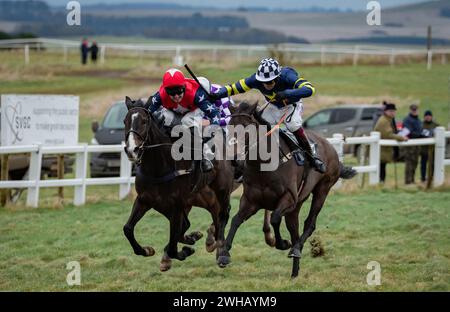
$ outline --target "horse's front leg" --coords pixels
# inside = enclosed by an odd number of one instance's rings
[[[148,257],[148,256],[152,256],[155,254],[155,250],[151,246],[142,247],[136,240],[134,234],[134,230],[135,226],[139,221],[151,207],[147,204],[143,203],[139,196],[137,197],[134,202],[131,214],[127,222],[123,228],[124,233],[132,247],[136,255],[140,255]]]
[[[287,240],[282,239],[280,232],[280,226],[282,218],[287,212],[291,211],[294,206],[294,204],[292,196],[289,192],[285,192],[279,201],[276,208],[271,215],[270,222],[274,230],[275,240],[275,247],[280,250],[286,250],[291,247],[291,243]]]
[[[224,267],[231,262],[230,258],[231,258],[229,251],[231,250],[234,237],[240,225],[246,220],[256,213],[258,209],[257,209],[256,205],[252,204],[247,198],[244,193],[240,201],[240,205],[238,213],[232,218],[231,226],[225,242],[225,246],[226,250],[223,255],[219,257],[217,261],[220,267]]]
[[[178,251],[177,246],[179,239],[182,234],[183,218],[183,209],[175,209],[175,211],[170,218],[170,237],[168,245],[164,249],[164,254],[161,260],[160,267],[160,271],[168,271],[171,267],[171,259],[175,259],[183,261],[189,256],[193,254],[195,251],[194,249],[186,246],[183,247],[181,251]]]

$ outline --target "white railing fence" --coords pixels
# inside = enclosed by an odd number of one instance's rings
[[[50,187],[73,186],[75,187],[74,197],[73,201],[74,205],[83,205],[86,201],[86,187],[90,185],[120,185],[119,192],[119,198],[122,199],[128,195],[131,189],[131,185],[135,179],[132,175],[132,166],[125,153],[123,145],[92,145],[82,144],[75,146],[50,147],[38,145],[20,146],[0,147],[0,154],[30,153],[30,160],[28,180],[12,181],[0,181],[0,189],[23,188],[28,188],[26,206],[38,207],[39,201],[39,192],[41,187]],[[41,170],[42,156],[45,154],[76,154],[75,167],[75,177],[71,179],[63,179],[41,180]],[[95,178],[87,178],[88,160],[88,153],[105,153],[120,152],[120,177]]]
[[[26,206],[39,207],[39,194],[40,188],[49,187],[73,186],[75,189],[73,203],[78,206],[86,203],[86,187],[92,185],[119,185],[119,199],[125,198],[131,190],[131,184],[135,183],[135,179],[132,175],[132,165],[124,151],[124,145],[93,145],[82,144],[75,146],[52,147],[37,145],[0,147],[0,154],[31,153],[28,180],[0,181],[0,189],[28,188]],[[327,140],[335,147],[341,161],[344,162],[344,144],[367,144],[370,148],[368,165],[352,167],[359,173],[369,173],[369,185],[375,185],[379,183],[380,146],[412,146],[431,145],[435,146],[433,186],[440,186],[444,183],[445,173],[445,166],[450,165],[450,159],[445,159],[445,148],[446,138],[450,138],[450,131],[445,131],[444,127],[436,127],[434,138],[416,139],[405,142],[398,142],[394,140],[381,140],[379,132],[371,132],[370,136],[344,138],[342,134],[335,134]],[[44,154],[76,154],[75,169],[75,177],[70,179],[40,180],[42,158]],[[120,152],[120,176],[107,178],[87,178],[88,154],[93,152],[109,153],[114,152]],[[339,181],[337,187],[343,182]]]
[[[168,54],[172,59],[174,64],[180,66],[184,64],[183,59],[191,55],[196,55],[200,52],[210,56],[211,60],[218,61],[218,53],[232,53],[238,62],[244,57],[260,56],[267,55],[270,50],[276,50],[277,52],[300,55],[304,58],[306,54],[314,54],[323,66],[324,65],[331,62],[330,57],[336,57],[340,59],[342,55],[347,56],[351,58],[354,66],[357,66],[362,57],[368,56],[373,57],[387,57],[391,66],[394,66],[396,61],[400,57],[419,57],[427,62],[427,68],[430,69],[433,61],[433,55],[441,55],[441,64],[446,64],[450,52],[450,48],[443,48],[431,50],[427,50],[422,48],[405,48],[382,46],[354,45],[355,46],[341,45],[293,44],[263,45],[197,44],[199,45],[189,44],[178,45],[170,44],[133,44],[99,43],[100,61],[103,65],[105,61],[106,51],[119,51],[127,53],[138,53],[140,58],[146,53]],[[62,51],[64,61],[67,62],[67,56],[69,50],[79,51],[80,43],[76,41],[46,38],[33,38],[31,39],[22,39],[0,40],[0,49],[23,49],[25,65],[30,63],[30,48],[40,51],[44,51],[44,49],[56,49]]]

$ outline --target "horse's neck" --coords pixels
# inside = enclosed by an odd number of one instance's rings
[[[168,173],[169,170],[173,170],[175,165],[175,161],[173,159],[171,153],[171,145],[163,145],[158,147],[154,147],[145,151],[145,152],[141,166],[145,173],[154,176],[160,176]],[[159,132],[152,128],[148,131],[151,131],[150,136],[151,145],[164,144],[170,144],[172,143],[169,136],[163,135],[159,135],[158,136]]]
[[[290,152],[288,145],[284,141],[281,136],[278,136],[278,143],[273,146],[271,144],[271,137],[267,136],[266,144],[266,148],[270,146],[272,152],[266,151],[263,152],[272,154],[276,157],[280,158],[280,147],[285,155]],[[246,168],[253,171],[261,171],[261,165],[269,163],[271,159],[267,160],[262,160],[260,157],[260,153],[258,150],[259,140],[258,136],[258,145],[254,146],[255,150],[257,151],[252,154],[256,154],[256,159],[252,160],[246,159]],[[247,156],[249,157],[251,154],[250,149]],[[281,165],[281,159],[279,159],[279,165]],[[259,131],[258,134],[259,137]]]

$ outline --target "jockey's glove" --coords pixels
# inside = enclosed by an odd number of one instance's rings
[[[283,103],[285,105],[289,104],[287,93],[286,91],[281,91],[276,93],[275,98],[276,102]]]
[[[214,103],[215,101],[219,100],[224,97],[226,96],[221,96],[223,95],[218,92],[216,93],[211,92],[209,95],[209,98],[210,102]]]

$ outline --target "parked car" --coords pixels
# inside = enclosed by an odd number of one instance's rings
[[[123,121],[127,113],[127,109],[123,100],[115,103],[109,108],[100,124],[95,121],[92,124],[92,130],[94,134],[91,144],[98,144],[102,145],[113,144],[120,144],[124,139],[124,125]],[[91,177],[95,177],[118,176],[120,173],[120,153],[92,153],[91,156],[90,163]]]
[[[374,122],[373,118],[380,107],[379,105],[360,104],[362,105],[340,105],[340,106],[323,109],[306,118],[303,124],[305,128],[315,131],[326,137],[331,137],[335,133],[340,133],[347,137],[354,137],[368,135],[373,130]],[[356,153],[358,146],[351,145],[345,147],[345,152],[350,153]]]

